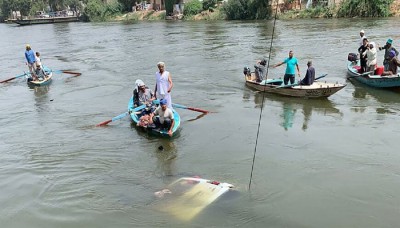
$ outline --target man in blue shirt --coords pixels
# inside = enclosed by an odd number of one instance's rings
[[[300,72],[298,64],[298,60],[294,57],[293,56],[293,52],[291,49],[289,52],[289,57],[287,58],[282,62],[275,65],[274,68],[275,68],[283,64],[286,64],[286,69],[284,77],[284,84],[287,86],[289,79],[291,84],[294,84],[295,78],[295,67],[297,68],[297,72],[299,77],[300,77]]]
[[[36,68],[36,60],[34,51],[31,48],[29,44],[26,45],[25,57],[27,61],[27,66],[28,64],[29,71],[34,78],[35,78],[34,75]]]

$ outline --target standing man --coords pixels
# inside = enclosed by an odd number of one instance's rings
[[[363,42],[364,38],[368,38],[365,36],[365,34],[364,30],[361,30],[360,33],[360,38],[358,47],[362,46],[363,44]]]
[[[358,73],[362,73],[366,72],[367,64],[367,58],[366,54],[365,54],[369,46],[368,40],[369,39],[365,38],[363,40],[363,45],[360,46],[358,50],[360,58],[360,59],[361,72]]]
[[[165,71],[165,64],[164,62],[160,62],[156,64],[159,70],[155,75],[156,79],[156,84],[155,89],[154,91],[156,95],[155,98],[158,99],[166,99],[168,108],[172,109],[171,92],[173,85],[171,77],[171,74],[167,71]]]
[[[315,70],[313,66],[312,65],[312,61],[308,61],[307,66],[308,66],[306,74],[304,78],[301,82],[300,84],[303,85],[312,85],[315,79]]]
[[[33,79],[35,80],[38,78],[35,75],[36,65],[36,61],[35,54],[33,50],[31,50],[31,48],[29,44],[26,44],[25,58],[26,58],[27,63],[29,71],[31,74]]]
[[[379,47],[379,51],[380,50],[384,49],[385,51],[383,64],[384,66],[384,71],[389,71],[389,61],[392,59],[389,54],[393,50],[395,52],[395,56],[398,56],[399,53],[392,45],[393,40],[389,38],[384,46],[385,47]]]
[[[275,68],[283,64],[286,64],[286,69],[284,77],[284,85],[287,85],[289,80],[291,84],[294,84],[295,78],[295,67],[297,68],[297,72],[299,77],[300,77],[300,72],[298,64],[298,60],[294,57],[293,56],[293,52],[291,49],[289,52],[289,57],[287,58],[282,62],[275,65],[274,68]]]

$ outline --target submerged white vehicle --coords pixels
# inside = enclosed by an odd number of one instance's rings
[[[157,192],[155,194],[158,198],[163,198],[161,204],[157,208],[159,210],[170,214],[182,221],[188,221],[192,219],[209,205],[215,201],[221,196],[231,190],[234,186],[228,183],[223,183],[195,177],[185,177],[177,180],[170,184],[167,188]]]

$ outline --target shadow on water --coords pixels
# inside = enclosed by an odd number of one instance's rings
[[[365,99],[372,98],[381,103],[387,104],[388,103],[400,103],[400,88],[381,89],[365,86],[358,82],[352,82],[354,86],[354,91],[352,94],[355,99]]]
[[[293,127],[296,115],[299,111],[302,112],[303,116],[302,130],[305,131],[308,129],[309,122],[311,121],[313,113],[324,116],[333,114],[338,116],[342,119],[343,114],[340,110],[336,108],[334,104],[330,100],[325,98],[319,99],[311,99],[297,98],[281,96],[273,94],[265,94],[265,101],[270,101],[280,103],[282,108],[282,112],[280,116],[282,120],[279,125],[283,127],[286,130]],[[254,95],[254,100],[256,107],[260,108],[262,103],[263,97],[263,93],[256,92]]]

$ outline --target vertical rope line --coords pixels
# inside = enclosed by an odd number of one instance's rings
[[[265,96],[266,84],[264,87],[262,99],[261,107],[258,124],[256,138],[253,156],[252,163],[250,178],[248,188],[250,191],[251,186],[254,168],[258,142],[260,129],[262,115],[264,106]],[[276,0],[276,7],[274,19],[273,27],[270,44],[268,61],[266,75],[265,81],[266,80],[268,76],[268,72],[270,64],[271,54],[273,41],[275,29],[277,14],[277,12],[279,4],[278,0]]]

